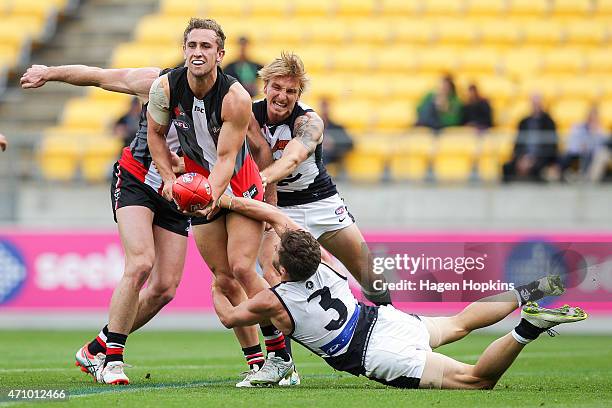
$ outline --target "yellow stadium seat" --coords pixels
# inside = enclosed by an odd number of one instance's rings
[[[481,42],[484,44],[494,46],[498,46],[502,45],[507,46],[513,45],[517,43],[519,39],[519,29],[515,22],[509,22],[511,21],[491,19],[493,20],[484,20],[480,25]]]
[[[551,3],[553,15],[576,17],[582,17],[590,14],[592,10],[592,0],[553,0]]]
[[[420,72],[426,73],[434,73],[441,74],[455,71],[459,64],[459,53],[453,48],[430,47],[421,49],[417,55],[418,61],[418,68]]]
[[[612,0],[598,0],[594,3],[595,7],[594,14],[607,16],[612,15]]]
[[[201,14],[202,10],[202,0],[160,0],[160,6],[159,13],[163,15],[175,17],[179,17],[187,19],[192,16],[196,16]]]
[[[73,98],[66,103],[62,116],[61,125],[67,127],[71,127],[103,131],[115,120],[122,114],[127,111],[127,106],[122,103],[94,100],[87,98]]]
[[[576,99],[595,100],[602,96],[605,92],[605,88],[604,88],[606,81],[596,77],[586,76],[569,76],[565,78],[558,78],[558,82],[561,96],[567,99]]]
[[[316,23],[308,24],[309,28],[307,32],[306,41],[311,44],[313,43],[317,44],[332,45],[338,45],[344,42],[348,39],[348,31],[346,26],[340,22],[331,20],[330,22],[314,24]]]
[[[612,99],[607,99],[599,105],[599,114],[606,129],[608,129],[612,128]]]
[[[383,0],[380,4],[380,9],[382,14],[384,15],[396,17],[401,16],[413,16],[422,12],[422,1],[418,0]]]
[[[396,102],[390,102],[382,104],[376,104],[377,108],[374,117],[375,123],[374,127],[376,131],[390,133],[399,133],[407,129],[415,123],[415,113],[416,107],[410,103],[401,101]]]
[[[87,138],[100,136],[100,131],[95,129],[80,128],[59,126],[47,127],[43,132],[43,138],[58,138],[65,139],[72,138],[77,140]]]
[[[19,48],[13,45],[8,45],[0,44],[0,66],[7,66],[11,67],[17,65],[18,59],[20,52]]]
[[[516,130],[518,125],[520,121],[528,115],[531,111],[531,105],[528,99],[522,99],[513,104],[509,106],[504,116],[504,121],[499,123],[509,129]]]
[[[13,16],[27,16],[36,17],[39,21],[44,21],[52,15],[53,13],[58,11],[55,4],[48,0],[30,0],[26,1],[13,1],[12,6],[10,10]]]
[[[78,146],[77,139],[71,138],[56,137],[54,138],[44,138],[41,144],[38,157],[42,174],[45,179],[57,181],[67,181],[73,179],[77,170],[80,151]]]
[[[435,140],[430,131],[426,133],[421,133],[417,131],[417,134],[410,134],[393,141],[393,146],[389,163],[389,170],[392,180],[402,181],[405,180],[423,180],[426,178],[430,164],[431,156],[435,146]]]
[[[279,18],[289,14],[292,11],[290,5],[291,1],[285,0],[266,0],[264,1],[256,1],[248,2],[248,11],[251,17],[259,16],[272,17]]]
[[[434,39],[436,26],[431,21],[417,20],[407,20],[404,18],[389,18],[386,22],[392,31],[392,38],[396,45],[403,44],[407,45],[418,44],[428,44]]]
[[[586,55],[588,71],[591,73],[598,73],[605,74],[609,75],[612,70],[612,52],[609,47],[608,48],[604,48],[588,51]]]
[[[266,45],[269,47],[271,43],[279,45],[280,44],[291,44],[291,47],[304,42],[306,35],[305,31],[296,24],[296,29],[288,30],[284,24],[276,24],[270,20],[270,24],[262,25],[259,30],[266,35]],[[288,25],[294,27],[294,25],[289,23]],[[280,48],[278,52],[280,54]]]
[[[364,182],[376,182],[380,181],[384,173],[389,152],[389,142],[381,138],[366,138],[362,139],[357,139],[354,150],[349,153],[344,161],[348,176],[351,181]]]
[[[479,154],[477,166],[479,178],[484,181],[498,181],[501,176],[503,163],[509,160],[510,155],[508,152],[512,150],[512,142],[511,138],[505,137],[499,134],[489,133],[483,137]]]
[[[386,73],[412,73],[416,71],[417,63],[417,55],[412,47],[404,46],[389,46],[383,48],[376,53],[375,58],[375,63],[379,71]]]
[[[547,46],[559,44],[563,37],[563,25],[557,21],[543,21],[539,19],[522,20],[521,25],[522,26],[523,40],[525,44],[530,46],[547,45]]]
[[[442,138],[455,137],[465,137],[471,143],[473,138],[477,136],[477,132],[475,128],[467,126],[453,126],[451,127],[446,127],[441,130],[440,135]]]
[[[292,11],[294,15],[299,16],[305,16],[313,17],[311,16],[322,17],[332,15],[335,10],[334,7],[334,2],[326,0],[292,0]]]
[[[442,133],[438,141],[437,150],[432,162],[433,171],[437,181],[444,182],[456,182],[469,180],[473,169],[473,161],[478,149],[478,140],[476,136],[467,134],[457,135],[446,135]]]
[[[428,0],[423,3],[423,8],[422,12],[426,15],[440,15],[457,17],[463,13],[465,4],[464,5],[464,1],[458,0]]]
[[[547,0],[509,0],[508,12],[510,15],[529,16],[537,16],[537,17],[545,15],[549,10],[549,5]]]
[[[588,101],[580,100],[569,99],[558,101],[553,105],[550,113],[558,128],[563,131],[568,129],[572,126],[582,121],[586,118],[586,114],[590,105]]]
[[[513,99],[516,95],[517,91],[515,83],[506,77],[500,76],[481,76],[476,81],[477,84],[482,95],[492,98],[508,101]]]
[[[249,2],[242,0],[234,0],[230,1],[226,0],[205,0],[203,3],[202,15],[205,16],[215,18],[218,22],[223,17],[246,17],[248,14],[248,6]]]
[[[437,28],[436,39],[439,44],[470,44],[474,43],[478,36],[478,28],[474,21],[468,20],[444,19],[436,22]]]
[[[360,44],[381,45],[383,51],[386,47],[390,47],[390,43],[393,39],[393,33],[392,28],[387,26],[383,20],[377,18],[365,20],[364,19],[354,20],[345,20],[347,23],[348,36],[353,44]]]
[[[86,181],[93,182],[100,182],[108,179],[111,173],[113,162],[117,160],[122,146],[120,139],[109,136],[98,136],[84,139],[83,154],[81,168],[81,174]]]
[[[351,77],[348,82],[347,97],[350,98],[375,99],[387,101],[390,99],[390,92],[388,82],[384,76],[360,75]]]
[[[504,54],[504,69],[506,74],[518,77],[531,77],[538,74],[542,67],[541,54],[539,50],[533,49],[515,49]]]
[[[336,0],[336,14],[340,16],[362,16],[367,17],[373,15],[376,9],[377,5],[377,0]]]
[[[413,100],[419,100],[428,92],[432,90],[437,84],[439,80],[438,76],[419,76],[418,77],[414,76],[389,76],[388,79],[390,86],[391,97],[396,99]]]
[[[96,100],[113,101],[111,102],[122,104],[128,104],[129,102],[134,96],[117,92],[106,91],[106,90],[96,87],[90,87],[87,94],[90,99]]]
[[[607,34],[606,29],[606,24],[602,22],[587,20],[571,20],[566,23],[566,29],[567,43],[575,45],[599,45],[604,43]]]
[[[334,75],[321,75],[319,76],[312,76],[311,81],[306,91],[308,96],[315,99],[326,98],[334,100],[344,98],[347,96],[348,90],[350,87],[350,81],[347,77]]]
[[[323,46],[315,46],[296,50],[296,54],[301,58],[305,66],[307,73],[317,73],[324,72],[329,75],[332,65],[332,52],[330,48]],[[279,52],[273,57],[275,58],[281,53]],[[272,60],[268,58],[267,61]]]
[[[182,50],[177,46],[158,46],[150,44],[132,43],[123,43],[116,47],[111,58],[111,66],[115,68],[128,68],[151,67],[157,67],[162,68],[173,67],[179,64],[183,60]]]
[[[460,70],[462,73],[471,74],[495,74],[499,70],[500,62],[500,55],[495,49],[480,47],[470,48],[463,51],[459,54]]]
[[[564,73],[571,74],[581,74],[585,66],[583,52],[579,49],[562,48],[562,49],[549,50],[543,54],[543,72],[550,74]]]
[[[489,16],[493,17],[498,16],[506,11],[506,0],[467,0],[466,9],[466,14],[471,17]]]
[[[339,72],[343,71],[349,73],[370,72],[374,66],[374,59],[376,55],[376,50],[370,47],[356,46],[349,47],[343,47],[339,49],[331,55],[333,62],[334,71]]]
[[[375,119],[371,103],[358,100],[341,100],[332,105],[331,114],[334,120],[345,126],[350,130],[356,132],[361,132],[367,129],[371,129]]]
[[[157,46],[164,45],[181,46],[183,42],[183,33],[188,23],[188,19],[183,17],[156,15],[150,15],[142,18],[137,25],[134,32],[135,43],[147,44]]]
[[[555,100],[559,97],[561,92],[560,88],[561,84],[557,77],[544,75],[544,76],[529,77],[524,79],[520,82],[519,88],[520,98],[527,99],[535,92],[543,95],[546,100]]]

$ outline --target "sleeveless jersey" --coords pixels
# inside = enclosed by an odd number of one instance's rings
[[[359,303],[351,293],[346,277],[339,274],[326,264],[321,262],[315,274],[305,281],[297,281],[283,282],[272,289],[286,309],[292,321],[293,329],[290,337],[325,359],[328,364],[338,370],[349,372],[356,375],[363,374],[363,361],[370,333],[377,316],[378,308]]]
[[[232,85],[237,82],[234,78],[224,74],[220,67],[217,67],[217,79],[210,91],[202,99],[198,99],[190,89],[187,78],[187,67],[180,67],[169,72],[168,77],[170,88],[170,110],[172,122],[176,129],[185,160],[185,167],[188,172],[197,172],[207,177],[212,170],[217,160],[217,145],[223,121],[221,115],[223,100]],[[229,188],[229,193],[246,197],[263,199],[263,192],[259,171],[249,152],[245,134],[242,146],[236,157],[233,175]]]
[[[306,204],[330,197],[337,194],[337,190],[325,168],[322,159],[322,142],[316,148],[313,154],[307,157],[305,161],[299,164],[293,173],[277,183],[278,207]],[[284,148],[294,136],[293,131],[296,119],[308,112],[313,112],[312,108],[300,102],[296,104],[290,116],[282,122],[277,124],[270,124],[267,115],[267,103],[266,98],[253,103],[253,113],[269,145],[271,146],[274,160],[278,160],[282,156]]]
[[[160,193],[163,187],[162,179],[154,165],[149,149],[147,139],[147,108],[148,102],[142,106],[139,122],[139,126],[135,136],[130,145],[124,148],[119,161],[119,165],[142,182]],[[180,146],[177,132],[172,125],[168,132],[166,139],[167,144],[170,150],[175,153],[179,150]],[[169,69],[162,70],[160,75],[170,71]]]

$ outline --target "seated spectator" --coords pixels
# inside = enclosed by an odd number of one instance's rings
[[[124,147],[129,146],[135,136],[139,126],[142,107],[138,98],[133,98],[131,102],[129,111],[116,122],[114,126],[113,133],[122,140]]]
[[[417,108],[417,121],[416,126],[424,126],[436,130],[451,126],[460,126],[462,123],[462,104],[456,92],[456,88],[452,76],[446,75],[441,80],[438,89],[429,93],[422,99]]]
[[[334,163],[342,160],[346,154],[353,149],[353,143],[352,139],[348,134],[343,126],[331,120],[329,116],[329,101],[326,99],[322,99],[320,103],[320,109],[318,113],[323,121],[324,122],[325,136],[323,140],[323,160],[324,164]]]
[[[468,88],[468,99],[463,108],[464,125],[474,127],[479,131],[483,131],[493,126],[491,105],[487,99],[481,96],[477,87],[475,84],[470,84]]]
[[[240,52],[238,60],[230,63],[223,69],[225,73],[237,79],[242,86],[247,90],[252,97],[258,94],[257,80],[258,76],[258,71],[264,67],[260,64],[251,60],[248,55],[248,49],[249,39],[243,36],[239,38]]]
[[[606,141],[607,138],[600,123],[597,106],[593,106],[589,111],[586,120],[582,123],[577,124],[571,129],[566,150],[560,162],[561,171],[566,179],[571,179],[577,177],[582,178],[588,174],[592,162],[598,150],[603,149],[607,150]]]
[[[503,180],[507,182],[514,180],[537,181],[550,181],[558,178],[557,153],[558,137],[556,131],[556,124],[548,113],[544,111],[542,97],[538,93],[531,96],[532,112],[519,123],[512,159],[503,166]]]

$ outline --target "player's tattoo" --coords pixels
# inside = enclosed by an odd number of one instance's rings
[[[302,143],[310,154],[315,150],[317,145],[322,142],[323,134],[323,121],[317,117],[311,117],[304,115],[296,119],[294,126],[294,137]]]

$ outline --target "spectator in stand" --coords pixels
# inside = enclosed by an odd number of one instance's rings
[[[0,149],[3,151],[5,151],[7,147],[8,143],[8,142],[5,136],[0,133]]]
[[[347,153],[353,149],[353,141],[343,126],[331,120],[329,116],[329,101],[325,98],[321,100],[319,114],[324,123],[325,136],[323,140],[323,161],[325,165],[341,161]]]
[[[561,171],[566,180],[570,180],[578,178],[584,178],[588,173],[594,158],[601,149],[607,150],[606,141],[607,138],[599,119],[598,110],[596,106],[592,106],[588,113],[585,121],[572,127],[570,133],[566,150],[560,162]]]
[[[138,98],[134,97],[132,100],[130,106],[129,111],[120,118],[114,125],[113,133],[122,140],[124,147],[129,146],[135,136],[140,124],[140,118],[142,106]]]
[[[225,73],[237,79],[239,82],[249,93],[253,97],[258,94],[257,80],[258,78],[258,71],[264,67],[260,64],[251,60],[248,55],[248,51],[249,39],[243,36],[239,38],[240,54],[238,60],[230,63],[223,69]]]
[[[468,99],[463,108],[464,125],[474,127],[480,132],[484,131],[493,126],[491,105],[487,99],[481,96],[476,85],[472,83],[468,88]]]
[[[507,182],[515,180],[536,181],[550,181],[558,179],[557,154],[558,137],[556,131],[556,124],[549,114],[544,110],[542,96],[534,93],[531,97],[532,112],[519,122],[512,160],[503,166],[503,180]]]
[[[430,92],[423,97],[417,108],[417,126],[425,126],[437,131],[445,127],[454,126],[459,126],[463,123],[462,112],[462,103],[457,94],[454,81],[451,75],[445,75],[440,82],[437,90]]]

